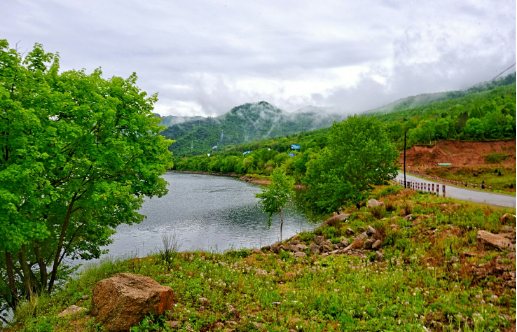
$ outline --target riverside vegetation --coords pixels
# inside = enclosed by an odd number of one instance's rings
[[[102,79],[100,69],[87,76],[84,71],[59,72],[59,56],[45,52],[39,44],[24,58],[0,39],[0,92],[1,112],[0,131],[8,133],[2,143],[0,177],[1,193],[0,216],[2,239],[0,243],[0,309],[13,308],[16,316],[8,330],[45,331],[77,329],[103,330],[89,315],[89,294],[95,282],[119,272],[132,272],[150,276],[174,289],[178,295],[175,307],[160,317],[148,317],[135,331],[178,329],[189,330],[309,330],[448,329],[479,330],[512,328],[510,323],[515,317],[515,281],[514,246],[495,253],[476,240],[478,229],[499,233],[506,228],[515,231],[515,211],[473,206],[394,187],[379,187],[372,195],[384,201],[384,206],[364,207],[375,186],[384,186],[397,172],[398,152],[385,123],[374,117],[351,117],[326,129],[298,136],[309,143],[303,152],[288,154],[286,145],[277,143],[276,150],[263,145],[261,149],[243,154],[240,147],[229,147],[221,155],[180,159],[178,168],[198,166],[219,172],[246,172],[262,169],[263,175],[286,174],[308,186],[307,203],[319,212],[347,212],[348,221],[343,221],[343,213],[315,231],[262,250],[229,251],[223,254],[203,252],[179,253],[166,241],[164,251],[154,256],[105,263],[98,267],[87,268],[75,279],[68,278],[72,270],[62,264],[64,257],[89,259],[99,257],[119,223],[139,223],[144,217],[137,212],[145,196],[163,196],[166,192],[165,181],[159,176],[172,165],[167,147],[172,142],[159,135],[158,118],[151,114],[156,95],[149,97],[135,86],[137,77]],[[503,137],[508,130],[506,123],[516,114],[505,114],[513,94],[496,91],[493,106],[482,110],[503,114],[494,137]],[[64,305],[77,304],[86,308],[76,320],[58,314]],[[361,227],[366,228],[376,239],[360,234]],[[475,129],[481,120],[473,116]]]
[[[302,232],[273,249],[228,251],[224,253],[206,252],[177,252],[173,241],[168,243],[162,252],[145,258],[128,258],[124,260],[105,260],[99,265],[88,266],[51,298],[42,295],[18,307],[15,321],[9,331],[103,331],[88,313],[92,288],[97,281],[121,272],[129,272],[148,276],[174,290],[176,301],[171,310],[159,317],[148,317],[131,331],[262,331],[375,331],[386,330],[409,331],[515,331],[515,249],[496,250],[485,246],[475,238],[479,230],[501,233],[510,232],[515,239],[515,210],[474,204],[392,186],[380,186],[371,195],[385,204],[373,207],[352,207],[345,210],[349,215],[347,219],[333,218],[312,232]],[[369,226],[375,229],[375,238],[381,241],[382,261],[375,261],[375,250],[363,249],[353,238]],[[323,253],[309,249],[318,236],[328,240],[331,247],[337,247],[345,240],[356,248],[341,254]],[[58,318],[58,314],[72,304],[88,309],[75,316]],[[292,253],[292,244],[296,244],[302,252]]]

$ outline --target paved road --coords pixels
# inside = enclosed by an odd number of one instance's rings
[[[458,187],[454,186],[446,185],[446,196],[448,197],[475,202],[484,203],[495,205],[516,208],[516,197],[507,195],[497,194],[486,192],[465,189]],[[422,183],[438,183],[406,174],[406,182],[412,181]],[[399,180],[403,180],[404,178],[403,173],[399,173],[396,179]],[[442,195],[442,184],[440,184],[440,195]]]

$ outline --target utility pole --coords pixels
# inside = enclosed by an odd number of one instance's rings
[[[404,138],[404,188],[406,188],[406,141],[407,131],[405,131]]]

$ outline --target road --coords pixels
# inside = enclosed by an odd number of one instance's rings
[[[464,200],[475,202],[483,203],[500,206],[511,207],[516,208],[516,197],[512,196],[487,192],[465,189],[458,187],[454,186],[446,185],[446,197],[449,197]],[[406,181],[418,182],[419,183],[434,184],[438,183],[406,174]],[[399,173],[396,179],[399,180],[405,179],[403,173]],[[440,195],[442,195],[442,185],[440,182]]]

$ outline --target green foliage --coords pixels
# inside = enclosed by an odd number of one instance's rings
[[[115,77],[107,80],[102,78],[100,68],[87,75],[84,70],[59,73],[59,56],[44,52],[40,43],[22,60],[21,54],[10,48],[6,40],[0,40],[0,130],[2,137],[0,144],[0,264],[0,306],[8,305],[14,308],[20,299],[45,290],[51,292],[58,278],[65,278],[67,269],[61,265],[65,258],[89,259],[99,257],[102,246],[110,244],[110,237],[119,224],[139,223],[144,217],[137,212],[143,201],[143,196],[161,196],[166,193],[166,182],[158,176],[171,166],[168,145],[172,142],[159,135],[158,119],[152,113],[156,95],[148,96],[135,85],[137,78],[135,74],[126,79]]]
[[[317,158],[309,161],[304,182],[309,188],[307,195],[309,202],[313,204],[316,209],[323,211],[338,211],[341,206],[357,203],[365,199],[374,186],[384,184],[396,175],[397,169],[398,151],[388,138],[385,127],[378,119],[353,116],[340,123],[335,123],[330,132],[328,145]]]
[[[264,188],[262,193],[256,194],[256,197],[260,199],[259,203],[263,211],[268,214],[268,227],[271,227],[271,217],[276,213],[280,213],[281,222],[280,237],[282,240],[282,228],[283,222],[282,209],[291,197],[292,193],[292,187],[294,186],[294,182],[286,176],[284,172],[277,168],[273,172],[271,179],[271,183],[265,188]]]

